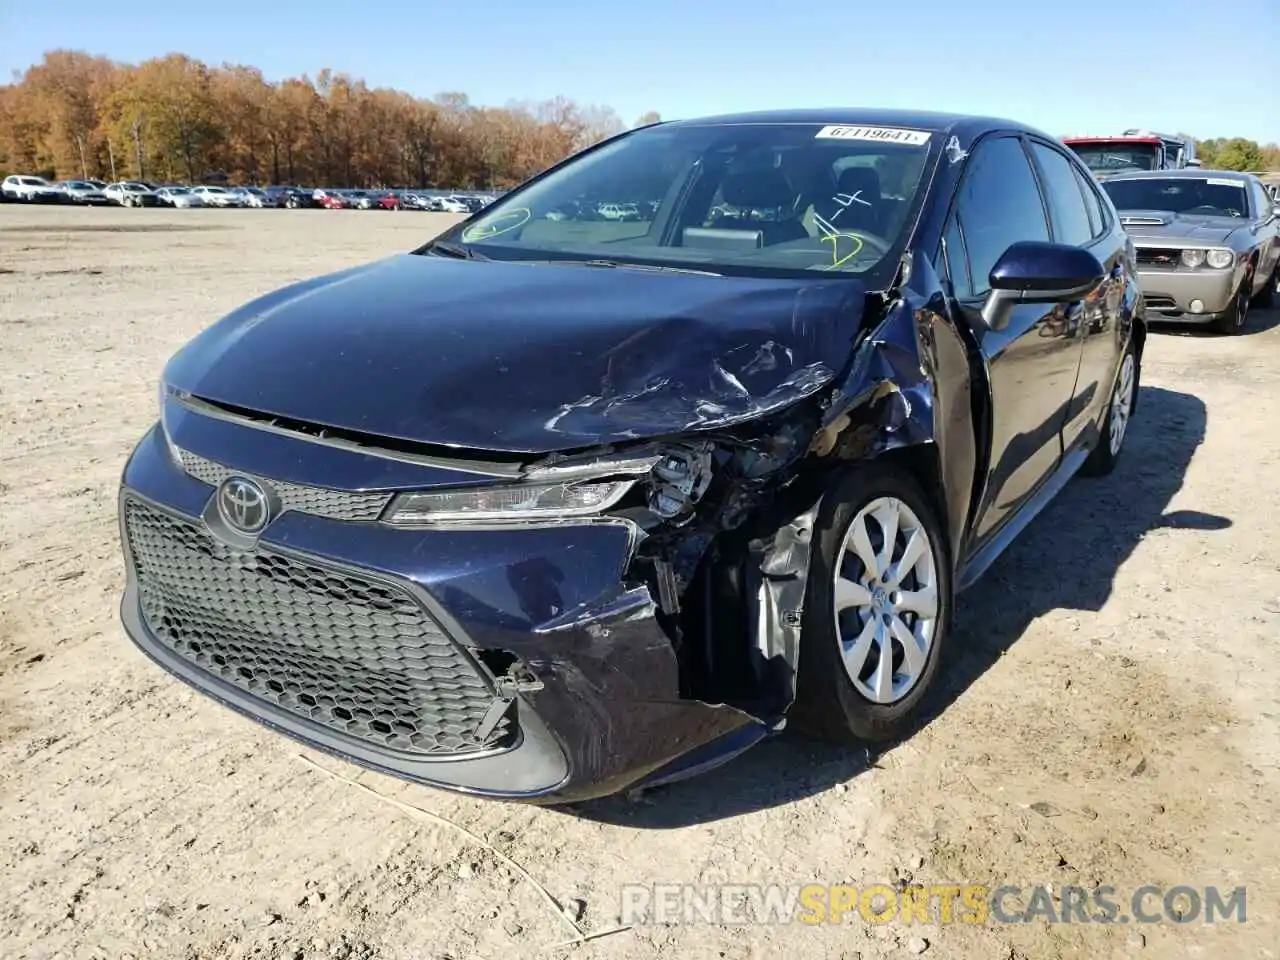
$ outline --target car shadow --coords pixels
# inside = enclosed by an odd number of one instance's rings
[[[1055,609],[1100,610],[1111,595],[1116,572],[1146,535],[1155,529],[1217,531],[1231,527],[1231,519],[1190,509],[1167,509],[1206,433],[1207,415],[1203,402],[1187,393],[1142,386],[1123,456],[1109,478],[1076,478],[995,563],[981,580],[957,598],[956,620],[946,661],[918,719],[917,730],[946,710],[1016,642],[1035,619]],[[719,820],[797,801],[853,779],[877,762],[872,748],[841,748],[785,733],[765,741],[735,760],[697,777],[645,791],[638,797],[618,796],[557,808],[575,817],[645,829],[670,829]]]

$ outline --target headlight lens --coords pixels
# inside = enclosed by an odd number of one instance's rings
[[[1205,251],[1200,249],[1184,249],[1181,253],[1181,260],[1182,264],[1188,267],[1193,268],[1201,266],[1205,261]]]
[[[1210,267],[1221,269],[1230,267],[1234,261],[1234,256],[1232,251],[1228,249],[1210,249],[1206,255],[1206,261]]]
[[[527,519],[588,516],[597,514],[616,504],[635,483],[634,477],[620,480],[571,482],[551,484],[517,484],[467,489],[401,494],[391,504],[385,521],[399,525],[416,525],[457,522],[496,521],[518,521]]]
[[[165,410],[165,402],[169,391],[163,379],[161,379],[157,388],[158,417],[160,422],[161,430],[168,452],[174,464],[182,468],[183,464],[180,451],[170,438],[164,416]]]

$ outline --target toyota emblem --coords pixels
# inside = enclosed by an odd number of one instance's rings
[[[216,497],[218,513],[231,529],[244,535],[256,535],[266,526],[270,518],[270,507],[266,492],[256,481],[240,476],[232,476],[224,480],[218,489]]]

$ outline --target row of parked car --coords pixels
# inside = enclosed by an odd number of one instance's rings
[[[5,200],[38,203],[70,203],[88,206],[164,207],[289,208],[418,210],[470,214],[484,208],[496,198],[492,195],[476,193],[444,193],[401,189],[336,189],[289,186],[237,186],[157,184],[144,181],[121,181],[110,183],[94,179],[72,180],[51,183],[40,176],[10,175],[0,183],[0,194]]]

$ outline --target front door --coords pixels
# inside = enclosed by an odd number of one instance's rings
[[[1060,464],[1063,452],[1062,433],[1074,392],[1081,358],[1080,304],[1015,304],[1004,330],[987,330],[978,319],[989,288],[989,273],[1008,246],[1019,241],[1047,241],[1051,239],[1044,202],[1021,137],[1002,136],[981,141],[971,152],[945,236],[946,259],[957,307],[978,339],[989,372],[993,405],[989,434],[990,452],[986,476],[978,479],[982,491],[975,509],[973,550],[985,543],[1029,500]]]

